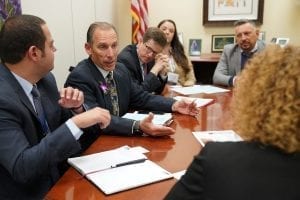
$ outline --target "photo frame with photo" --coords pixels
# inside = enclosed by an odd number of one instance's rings
[[[211,51],[215,53],[221,53],[223,50],[225,45],[227,44],[231,44],[235,43],[235,35],[231,34],[233,35],[212,35],[212,47]]]
[[[200,56],[201,52],[202,40],[200,39],[189,39],[189,55],[192,56]]]
[[[242,0],[230,1],[224,0],[220,1],[214,0],[203,0],[203,25],[233,25],[233,22],[240,19],[248,19],[253,21],[259,25],[263,23],[263,16],[264,0]]]

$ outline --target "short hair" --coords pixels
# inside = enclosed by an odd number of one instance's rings
[[[269,45],[261,52],[256,54],[248,63],[238,79],[234,90],[232,106],[233,116],[233,121],[234,129],[247,141],[251,141],[258,142],[265,145],[276,147],[287,153],[300,152],[300,72],[300,47],[291,46],[287,46],[283,48],[277,45]]]
[[[90,44],[94,41],[92,41],[93,35],[96,29],[98,28],[102,30],[108,30],[113,29],[117,35],[117,33],[116,29],[112,24],[105,22],[95,22],[91,24],[88,29],[87,34],[87,43],[91,43]]]
[[[3,63],[7,62],[8,63],[15,64],[21,61],[24,57],[27,51],[31,46],[35,46],[40,49],[44,52],[46,37],[41,26],[46,23],[44,20],[36,16],[30,15],[17,15],[8,18],[4,23],[1,29],[0,34],[0,58]]]
[[[167,43],[167,40],[165,34],[164,35],[163,31],[156,27],[148,27],[144,35],[143,36],[143,43],[145,43],[150,40],[152,39],[154,42],[158,43],[161,47],[165,47]]]
[[[249,23],[250,24],[254,27],[256,27],[256,23],[255,25],[254,21],[246,19],[240,19],[234,22],[234,27],[241,26],[241,25]]]

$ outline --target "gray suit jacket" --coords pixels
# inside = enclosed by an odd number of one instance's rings
[[[4,65],[0,64],[0,83],[1,87],[0,94],[0,186],[0,199],[42,199],[45,194],[58,179],[60,175],[60,171],[58,169],[59,163],[63,161],[80,150],[80,146],[64,122],[71,116],[70,112],[61,108],[58,103],[59,96],[54,77],[50,73],[38,82],[37,85],[41,95],[49,127],[52,132],[43,137],[42,131],[32,105],[21,86],[9,70]]]
[[[131,110],[150,110],[155,111],[172,112],[171,108],[174,100],[170,98],[165,98],[161,96],[152,94],[144,90],[133,82],[128,71],[122,63],[117,63],[113,75],[116,85],[118,97],[119,111],[119,116],[123,115]],[[65,86],[71,86],[79,89],[84,92],[85,104],[90,108],[98,106],[112,111],[112,105],[110,95],[106,93],[100,88],[100,84],[104,84],[105,80],[103,76],[91,59],[90,58],[82,61],[75,67],[69,75],[65,84]],[[132,135],[132,128],[133,120],[125,119],[118,116],[112,116],[111,121],[109,126],[103,130],[103,133],[127,135]]]
[[[213,78],[213,83],[217,85],[220,85],[229,86],[229,79],[232,77],[237,75],[241,70],[241,48],[236,44],[229,44],[224,46],[224,49],[220,59],[214,73]],[[262,41],[258,40],[257,42],[258,46],[257,52],[259,52],[264,49],[265,45]]]
[[[299,181],[300,179],[300,153],[286,154],[275,148],[269,146],[265,146],[257,143],[243,142],[212,142],[206,144],[199,154],[194,159],[192,163],[188,168],[185,174],[175,185],[165,199],[176,200],[267,200],[265,199],[280,200],[286,199],[293,200],[300,199]]]

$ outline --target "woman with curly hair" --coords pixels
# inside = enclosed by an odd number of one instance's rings
[[[276,45],[270,45],[262,52],[257,54],[247,64],[237,81],[237,85],[234,89],[232,105],[234,130],[245,140],[240,142],[208,142],[189,167],[186,173],[171,190],[166,199],[262,199],[280,200],[285,199],[300,199],[299,183],[300,177],[300,57],[300,47],[289,46],[282,48]]]
[[[167,40],[167,44],[164,49],[163,53],[169,56],[168,81],[172,83],[173,84],[178,84],[178,83],[183,86],[191,86],[195,84],[196,80],[192,64],[186,55],[184,51],[184,48],[180,41],[178,37],[176,25],[174,21],[169,19],[165,19],[158,24],[158,28],[159,28],[165,33]]]

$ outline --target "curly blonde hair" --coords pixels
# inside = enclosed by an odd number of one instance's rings
[[[241,74],[234,89],[232,106],[233,114],[233,121],[234,129],[247,141],[252,141],[259,142],[265,145],[269,145],[277,147],[287,153],[300,152],[300,74],[300,47],[290,46],[282,48],[277,45],[269,45],[265,50],[255,56],[248,62],[246,67]]]

